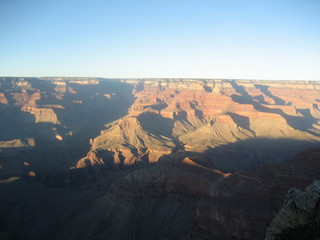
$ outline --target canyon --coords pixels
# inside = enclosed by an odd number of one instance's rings
[[[320,81],[288,81],[201,79],[118,79],[57,77],[29,78],[0,77],[0,239],[204,239],[263,239],[267,232],[277,228],[275,221],[268,227],[274,218],[283,205],[288,190],[293,187],[303,190],[320,177]]]

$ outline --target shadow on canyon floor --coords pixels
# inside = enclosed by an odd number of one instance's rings
[[[281,170],[279,175],[273,174],[266,170],[254,175],[243,173],[237,173],[230,177],[225,178],[221,185],[209,185],[207,179],[216,175],[192,165],[179,171],[183,166],[179,163],[184,156],[175,154],[164,156],[157,164],[147,164],[143,166],[118,168],[101,172],[100,177],[90,182],[85,182],[75,187],[68,185],[63,188],[54,188],[38,183],[28,183],[22,180],[0,185],[2,203],[0,207],[0,236],[5,237],[9,236],[13,239],[89,239],[98,239],[102,236],[107,239],[211,239],[214,235],[217,239],[262,239],[266,227],[273,217],[274,212],[281,207],[284,196],[288,188],[297,183],[304,185],[310,180],[304,175],[296,175],[290,167],[278,165]],[[262,139],[259,144],[269,144],[266,146],[293,144],[293,140],[269,140],[275,143],[268,143],[268,140]],[[203,192],[206,188],[219,189],[212,196],[197,194],[199,187]],[[224,150],[228,149],[227,154],[235,144],[229,144]],[[245,238],[245,230],[251,237]],[[243,224],[238,229],[236,222]],[[320,171],[316,168],[313,175]],[[300,163],[296,166],[305,167]],[[253,143],[245,143],[249,145],[256,145]],[[169,188],[161,187],[166,184]],[[305,159],[299,158],[300,162]]]
[[[54,109],[62,125],[45,122],[36,123],[34,115],[20,111],[21,107],[11,105],[3,107],[0,111],[1,116],[0,127],[1,136],[0,140],[8,140],[26,138],[35,138],[36,146],[31,149],[24,149],[24,151],[15,151],[18,149],[3,149],[0,153],[1,164],[9,168],[8,172],[15,173],[17,176],[23,169],[29,167],[19,167],[25,162],[31,165],[34,171],[41,175],[52,174],[59,174],[73,165],[90,150],[90,139],[98,136],[104,125],[124,116],[128,113],[128,109],[132,104],[134,100],[133,95],[131,94],[133,86],[119,81],[105,80],[98,86],[79,86],[75,83],[73,87],[78,93],[76,99],[83,101],[83,104],[73,104],[73,95],[65,94],[68,101],[64,101],[64,109]],[[40,80],[35,85],[45,91],[48,83]],[[64,136],[64,141],[59,141],[55,138],[56,132]],[[47,104],[55,104],[51,98],[43,100]],[[113,97],[109,99],[103,95],[108,94]],[[73,134],[67,135],[70,130]]]
[[[74,186],[80,186],[86,182],[94,182],[101,176],[109,172],[122,170],[131,172],[136,170],[155,166],[164,163],[180,163],[186,156],[199,165],[212,169],[221,171],[225,173],[232,173],[240,171],[252,171],[264,165],[273,165],[285,162],[293,158],[294,155],[309,148],[320,146],[320,142],[314,142],[302,141],[291,139],[274,139],[258,138],[238,142],[210,149],[202,153],[192,152],[181,150],[174,151],[172,154],[162,156],[157,163],[149,163],[147,158],[146,158],[132,166],[120,165],[113,164],[113,153],[99,149],[99,155],[105,162],[104,166],[99,165],[81,169],[73,169],[52,174],[46,174],[38,176],[37,180],[48,184],[51,186],[62,187],[67,185]]]
[[[212,169],[216,169],[226,173],[231,172],[235,172],[241,170],[251,170],[256,169],[266,164],[272,165],[284,162],[291,159],[297,153],[313,147],[320,146],[320,142],[314,142],[291,139],[280,139],[258,138],[255,138],[233,143],[210,149],[202,153],[182,151],[169,155],[163,156],[159,161],[175,161],[179,159],[181,160],[185,157],[188,157],[197,163],[201,165]]]

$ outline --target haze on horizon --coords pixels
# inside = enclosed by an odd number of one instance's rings
[[[79,1],[1,0],[0,5],[0,76],[83,76],[121,78],[145,78],[149,77],[172,78],[212,78],[296,80],[320,80],[320,2],[316,0],[256,1],[224,1],[196,0],[131,1],[127,0],[113,1]]]

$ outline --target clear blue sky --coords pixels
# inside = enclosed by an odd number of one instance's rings
[[[320,80],[320,0],[236,0],[232,1],[224,0],[217,1],[213,0],[104,0],[0,0],[0,76],[75,76],[110,77],[162,77],[280,79],[299,79]]]

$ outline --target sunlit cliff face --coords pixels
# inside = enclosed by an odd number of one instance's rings
[[[282,140],[285,151],[289,152],[296,147],[290,148],[286,140],[302,141],[310,143],[319,141],[320,131],[319,119],[320,115],[319,106],[319,92],[320,86],[317,82],[245,81],[211,80],[165,80],[148,79],[144,80],[123,80],[135,86],[133,92],[135,100],[130,108],[127,116],[108,125],[94,141],[92,145],[92,149],[109,151],[114,153],[117,159],[122,156],[126,159],[123,163],[131,165],[140,160],[142,155],[151,162],[155,162],[161,157],[177,151],[183,151],[191,153],[211,153],[213,149],[233,143],[240,143],[244,141],[267,139],[273,139]],[[224,166],[220,164],[223,170],[230,171],[235,170],[234,166]],[[254,144],[250,143],[251,148],[259,148],[260,143]],[[81,167],[86,166],[80,161],[77,166]],[[212,164],[217,165],[219,161],[211,160]],[[268,147],[266,145],[264,150],[258,150],[266,151]],[[278,162],[274,158],[272,162]],[[116,160],[116,164],[120,163]]]
[[[28,146],[26,139],[33,139],[37,146],[70,146],[79,140],[78,146],[82,146],[77,159],[73,158],[73,163],[81,158],[88,150],[88,142],[91,146],[90,153],[72,166],[81,168],[91,165],[133,165],[138,162],[157,162],[162,157],[173,154],[177,156],[182,152],[189,157],[195,157],[201,154],[209,165],[224,171],[234,171],[239,168],[254,168],[264,163],[275,163],[289,158],[297,151],[318,142],[320,134],[319,86],[318,82],[274,81],[169,79],[114,80],[87,78],[46,78],[42,79],[14,78],[2,78],[0,98],[3,115],[10,119],[10,112],[15,111],[18,117],[12,122],[4,120],[3,127],[5,135],[2,145],[11,144],[10,141],[23,141],[23,146]],[[222,162],[219,157],[225,151],[224,147],[233,144],[242,153],[238,156],[228,150],[229,160]],[[251,160],[246,163],[235,164],[241,156]],[[273,144],[271,139],[276,139],[279,143]],[[10,128],[17,130],[9,132]],[[255,159],[263,157],[259,161]],[[270,154],[269,148],[273,149]]]

